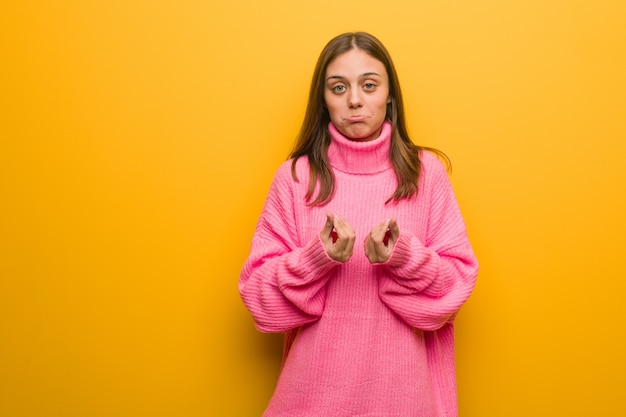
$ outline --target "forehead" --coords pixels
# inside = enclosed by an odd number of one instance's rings
[[[326,77],[333,76],[357,76],[366,73],[374,73],[386,77],[387,75],[384,64],[380,61],[361,49],[352,49],[335,57],[328,65],[326,69]]]

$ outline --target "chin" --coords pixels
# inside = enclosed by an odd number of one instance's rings
[[[377,131],[371,131],[373,132],[361,133],[353,135],[350,137],[352,140],[361,141],[366,141],[375,139],[381,134]]]

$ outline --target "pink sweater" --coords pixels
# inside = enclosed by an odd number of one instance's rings
[[[300,158],[297,164],[298,183],[292,179],[289,160],[277,171],[254,235],[250,255],[242,270],[239,286],[240,293],[259,330],[265,332],[285,332],[285,354],[277,386],[264,417],[396,417],[457,416],[453,321],[456,313],[470,295],[474,286],[478,268],[447,173],[438,159],[430,153],[421,152],[422,170],[417,198],[384,204],[398,184],[389,157],[391,127],[387,122],[379,138],[368,142],[351,142],[330,125],[332,141],[327,154],[336,178],[336,193],[331,202],[323,207],[311,207],[304,204],[308,181],[308,160]],[[328,256],[319,237],[328,211],[344,218],[354,228],[357,237],[352,258],[343,265]],[[383,264],[370,264],[364,252],[362,242],[373,227],[390,217],[396,217],[401,233],[389,260]]]

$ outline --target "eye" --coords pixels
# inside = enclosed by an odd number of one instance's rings
[[[369,90],[374,90],[376,87],[377,86],[373,83],[366,83],[363,85],[364,89]]]
[[[332,91],[336,93],[341,93],[345,91],[346,89],[347,88],[343,85],[337,85],[332,88]]]

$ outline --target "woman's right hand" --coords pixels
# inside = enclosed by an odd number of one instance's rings
[[[323,229],[320,233],[320,238],[325,247],[327,254],[333,259],[340,262],[345,262],[349,260],[352,255],[355,241],[355,233],[351,226],[343,219],[331,213],[326,213],[327,219]]]

